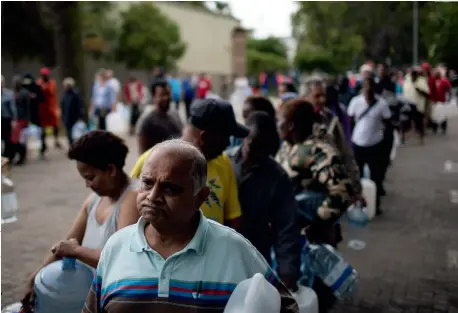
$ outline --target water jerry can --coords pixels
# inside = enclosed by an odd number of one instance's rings
[[[65,313],[81,313],[93,279],[93,273],[90,268],[72,258],[63,258],[63,259],[52,263],[40,270],[35,279],[35,294],[36,296],[34,313],[50,313],[54,312]]]

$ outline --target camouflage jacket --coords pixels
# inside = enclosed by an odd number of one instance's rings
[[[318,138],[313,136],[304,142],[292,146],[284,141],[277,155],[276,160],[283,166],[293,181],[297,192],[308,190],[326,193],[327,196],[323,203],[322,207],[338,210],[339,212],[344,213],[351,203],[351,199],[354,195],[352,186],[343,164],[339,153],[333,146]]]
[[[341,124],[336,116],[328,109],[324,107],[320,112],[323,123],[314,125],[314,136],[333,146],[340,154],[346,171],[352,184],[353,192],[356,194],[360,194],[362,190],[360,179],[360,172],[354,156],[352,148],[348,144]]]

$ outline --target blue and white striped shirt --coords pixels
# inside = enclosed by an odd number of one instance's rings
[[[129,226],[117,232],[109,239],[104,248],[99,262],[95,278],[87,299],[83,312],[123,312],[127,313],[158,312],[183,313],[222,312],[228,300],[238,283],[258,273],[262,273],[270,283],[277,287],[282,297],[282,312],[298,312],[297,304],[258,251],[243,237],[235,231],[216,222],[207,219],[201,213],[199,225],[194,237],[184,249],[165,259],[148,245],[145,235],[146,221],[141,217],[137,224]]]

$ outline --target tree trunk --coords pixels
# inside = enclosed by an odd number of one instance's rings
[[[60,75],[62,78],[71,77],[76,81],[76,85],[83,99],[87,100],[85,89],[84,53],[82,42],[82,23],[79,3],[76,1],[65,1],[61,2],[43,2],[45,9],[51,18],[53,27],[57,66],[59,67]]]

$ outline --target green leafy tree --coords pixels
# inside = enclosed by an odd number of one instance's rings
[[[287,58],[287,48],[283,42],[278,38],[270,36],[264,39],[258,39],[250,38],[247,42],[247,49],[252,50],[256,50],[265,53],[272,54],[281,58]]]
[[[324,72],[333,73],[339,70],[335,66],[335,65],[332,61],[332,55],[327,51],[318,50],[305,47],[297,51],[294,61],[295,66],[301,71],[306,72],[311,72],[317,70],[326,71]]]
[[[272,54],[260,52],[255,50],[247,50],[247,71],[248,75],[253,76],[251,75],[256,75],[262,72],[268,72],[272,73],[278,71],[283,71],[288,69],[289,65],[286,59],[277,56]]]
[[[458,69],[458,43],[456,35],[458,31],[458,4],[451,2],[433,2],[428,4],[428,13],[425,21],[420,26],[421,37],[424,42],[427,49],[427,58],[430,62],[435,63],[443,62],[450,68]]]
[[[121,62],[125,63],[128,67],[138,69],[149,69],[155,66],[162,66],[168,69],[173,69],[176,65],[176,63],[184,53],[186,49],[186,44],[182,42],[178,25],[172,21],[159,10],[153,3],[147,2],[136,3],[131,5],[128,10],[122,13],[122,22],[119,39],[115,52],[116,59]]]
[[[292,17],[293,35],[298,41],[299,50],[304,47],[313,47],[327,53],[332,56],[333,67],[337,69],[348,67],[356,63],[360,63],[367,59],[371,59],[378,62],[383,62],[389,59],[395,64],[401,65],[410,63],[412,56],[412,16],[413,4],[409,2],[372,2],[300,2],[298,10]],[[433,3],[419,2],[419,27],[429,29],[428,22],[430,7],[440,3]],[[420,37],[419,53],[421,57],[426,57],[427,53],[426,44]]]
[[[214,1],[215,9],[216,12],[220,14],[229,15],[231,15],[231,12],[230,7],[228,2],[218,1]]]
[[[263,71],[272,72],[287,70],[289,66],[287,58],[287,49],[283,42],[279,39],[274,37],[270,37],[263,39],[259,39],[249,38],[247,42],[247,71],[249,75],[256,75]]]
[[[112,55],[111,50],[116,45],[118,29],[117,24],[114,20],[114,16],[110,14],[114,8],[114,3],[110,1],[81,1],[79,3],[81,7],[83,34],[83,42],[85,50],[96,59],[104,59],[112,60]]]

